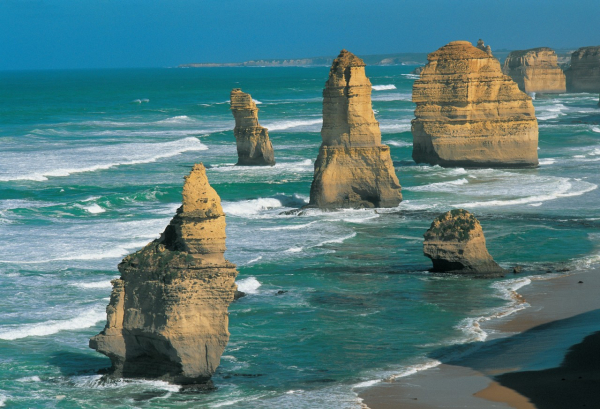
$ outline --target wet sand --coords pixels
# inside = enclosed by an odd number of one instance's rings
[[[589,408],[600,407],[600,294],[600,270],[590,270],[545,280],[533,280],[531,284],[517,291],[530,306],[509,316],[487,322],[482,328],[491,334],[487,341],[473,345],[474,351],[456,360],[443,362],[440,366],[398,379],[390,383],[382,382],[359,393],[364,405],[372,409],[404,408],[409,409],[450,408],[507,408],[528,409]],[[442,356],[458,347],[447,347],[439,351]]]

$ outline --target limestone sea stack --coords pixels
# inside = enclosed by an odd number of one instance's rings
[[[529,93],[535,92],[540,93],[562,93],[566,91],[566,81],[564,73],[558,65],[556,52],[549,47],[540,47],[531,49],[514,51],[510,52],[504,63],[502,71],[516,82],[520,90]]]
[[[424,67],[419,80],[414,81],[412,101],[416,103],[415,117],[412,121],[413,147],[412,157],[416,162],[452,167],[526,167],[538,165],[537,147],[538,143],[538,126],[531,98],[519,90],[516,83],[502,73],[499,61],[491,55],[465,41],[454,41],[428,55],[428,64]]]
[[[156,378],[179,384],[207,385],[220,362],[220,358],[229,338],[227,308],[234,298],[236,270],[235,265],[225,260],[225,218],[218,195],[208,182],[203,164],[197,164],[186,178],[183,190],[183,204],[160,237],[142,249],[124,258],[118,267],[122,277],[112,281],[113,287],[107,311],[107,323],[103,331],[90,339],[90,347],[108,356],[112,361],[111,375],[117,377]]]
[[[272,144],[269,138],[268,130],[260,125],[258,121],[258,109],[250,94],[242,92],[241,89],[233,89],[230,94],[231,104],[231,110],[235,119],[234,135],[237,143],[238,161],[237,165],[250,166],[271,166],[275,165],[274,153]]]
[[[506,271],[499,266],[492,258],[488,252],[482,228],[478,220],[468,211],[461,209],[456,209],[438,216],[432,223],[430,228],[424,235],[424,254],[433,261],[433,272],[442,272],[480,276],[496,276],[503,275]]]
[[[389,146],[381,144],[381,133],[372,108],[371,99],[371,84],[365,73],[365,62],[346,50],[342,50],[333,63],[323,93],[323,124],[321,132],[322,142],[315,165],[314,176],[311,188],[309,206],[323,208],[396,207],[402,200],[401,188],[392,163]]]
[[[600,46],[592,46],[590,47],[582,47],[571,54],[571,63],[570,67],[566,72],[567,92],[576,93],[583,92],[600,93]]]

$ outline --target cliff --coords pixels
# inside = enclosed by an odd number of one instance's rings
[[[478,220],[470,213],[462,209],[456,209],[438,216],[432,223],[430,228],[424,235],[425,240],[423,245],[424,255],[430,258],[434,264],[431,271],[482,276],[494,276],[503,275],[506,271],[499,266],[492,258],[488,252],[482,228]]]
[[[362,60],[346,50],[342,50],[332,64],[323,94],[323,124],[321,132],[322,142],[315,165],[314,177],[311,188],[309,205],[323,208],[394,207],[402,201],[401,188],[395,173],[388,146],[381,144],[381,134],[371,106],[371,84],[365,74],[365,64]]]
[[[582,47],[571,54],[570,68],[565,72],[566,80],[567,92],[576,93],[581,92],[600,93],[600,46],[592,46],[590,47]]]
[[[238,161],[237,165],[254,166],[271,166],[275,165],[274,153],[267,129],[261,126],[258,122],[258,109],[250,94],[242,92],[241,89],[233,89],[230,94],[231,108],[235,121],[234,135],[237,143]]]
[[[566,81],[565,76],[562,70],[558,65],[557,55],[554,50],[546,47],[524,50],[512,51],[504,62],[502,70],[504,74],[510,76],[517,84],[520,90],[526,92],[553,93],[561,93],[566,91]]]
[[[416,103],[415,117],[412,121],[413,147],[413,159],[418,163],[428,163],[433,165],[469,167],[524,167],[537,165],[538,126],[531,98],[519,90],[517,84],[501,72],[500,64],[496,58],[464,41],[454,41],[428,55],[429,63],[424,67],[419,80],[414,81],[412,101]]]
[[[90,347],[108,356],[112,361],[111,377],[156,378],[179,384],[206,385],[219,364],[221,355],[229,339],[227,308],[234,298],[236,270],[234,265],[225,260],[225,217],[217,194],[208,182],[203,164],[194,166],[183,187],[183,203],[159,239],[150,243],[141,250],[124,258],[118,267],[122,277],[113,281],[113,287],[107,311],[107,324],[102,332],[90,339]]]

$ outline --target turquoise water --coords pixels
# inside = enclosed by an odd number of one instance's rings
[[[523,170],[455,169],[415,165],[411,158],[412,67],[366,67],[374,87],[373,104],[385,143],[389,144],[405,200],[397,209],[322,211],[310,210],[293,216],[283,213],[307,204],[314,161],[320,142],[322,91],[329,68],[243,68],[14,72],[0,72],[0,328],[0,406],[15,407],[350,407],[360,407],[356,392],[372,381],[405,374],[437,363],[428,356],[445,346],[480,341],[488,335],[477,324],[482,319],[516,308],[510,292],[529,282],[526,276],[569,268],[589,268],[597,262],[599,245],[600,124],[597,95],[578,94],[534,101],[540,125],[540,168]],[[239,266],[238,286],[249,295],[230,305],[230,341],[214,379],[217,390],[202,394],[185,392],[162,382],[141,381],[101,382],[97,371],[110,365],[108,359],[87,347],[88,338],[103,329],[111,279],[116,278],[119,259],[159,236],[180,204],[182,180],[196,161],[206,164],[209,180],[222,199],[227,218],[227,258]],[[491,254],[504,266],[525,265],[525,274],[491,281],[429,275],[430,262],[422,254],[422,235],[437,214],[457,206],[470,210],[481,220]],[[229,90],[240,87],[259,102],[261,124],[269,128],[278,164],[272,168],[237,167],[232,115],[228,106]]]

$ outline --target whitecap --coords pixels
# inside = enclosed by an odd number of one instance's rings
[[[39,376],[27,376],[29,377],[25,377],[17,379],[16,381],[21,382],[40,382],[41,380]]]
[[[246,264],[247,265],[249,265],[259,261],[264,257],[260,256],[258,257],[257,257],[248,261]]]
[[[255,199],[236,202],[222,202],[223,209],[226,215],[231,216],[236,216],[241,217],[255,215],[262,211],[267,210],[281,208],[283,206],[280,200],[273,198],[258,198],[260,199]]]
[[[304,224],[298,224],[282,226],[261,228],[260,230],[272,231],[285,230],[297,230],[304,229],[316,223],[318,223],[318,221],[314,221]]]
[[[412,101],[412,94],[410,93],[383,93],[379,94],[379,93],[372,96],[372,101],[382,101],[386,102],[393,101]]]
[[[465,178],[461,178],[461,179],[443,182],[437,182],[421,186],[405,187],[404,190],[421,192],[425,192],[429,191],[433,192],[440,191],[447,191],[448,189],[452,190],[452,187],[468,184],[470,182]]]
[[[254,294],[258,293],[258,288],[261,287],[261,283],[254,277],[250,277],[243,279],[236,282],[238,287],[238,290],[247,294]]]
[[[0,393],[0,407],[4,407],[9,397]]]
[[[178,124],[194,122],[195,120],[185,115],[180,115],[182,116],[176,116],[172,117],[162,120],[155,122],[158,124]]]
[[[407,78],[408,79],[420,79],[420,75],[416,74],[400,74],[403,76]]]
[[[68,284],[71,286],[77,287],[85,289],[109,288],[112,288],[111,280],[104,280],[106,281],[88,282],[74,283]]]
[[[88,212],[92,214],[97,214],[106,212],[106,209],[95,203],[89,206],[83,206],[84,209]]]
[[[295,120],[279,121],[271,123],[266,124],[262,125],[270,131],[281,131],[291,129],[298,131],[301,130],[311,130],[316,132],[320,131],[318,127],[315,127],[315,125],[322,125],[322,117],[317,119]]]
[[[164,390],[170,392],[178,392],[181,390],[181,386],[168,383],[168,382],[157,380],[123,379],[107,379],[100,375],[83,375],[71,377],[71,380],[75,386],[79,388],[102,389],[121,388],[133,385],[146,387],[150,389]]]
[[[395,85],[391,84],[386,84],[388,85],[373,85],[372,88],[374,91],[378,91],[389,90],[397,89]]]
[[[441,365],[441,361],[433,359],[426,359],[424,362],[408,366],[400,372],[392,375],[387,378],[386,381],[391,381],[395,379],[409,376],[421,371],[427,370]]]
[[[408,147],[413,145],[413,143],[412,142],[400,141],[395,141],[391,140],[389,141],[385,141],[384,144],[390,145],[398,147]]]
[[[284,251],[284,253],[298,253],[303,251],[303,247],[293,247]]]
[[[262,104],[262,102],[255,99],[252,99],[253,102],[257,105]]]
[[[342,243],[347,240],[356,236],[357,234],[358,233],[354,232],[349,235],[343,237],[325,240],[314,246],[315,247],[317,247],[325,245],[325,244]]]
[[[556,161],[556,159],[552,158],[545,158],[543,159],[539,159],[539,165],[541,165],[541,166],[554,164]]]

